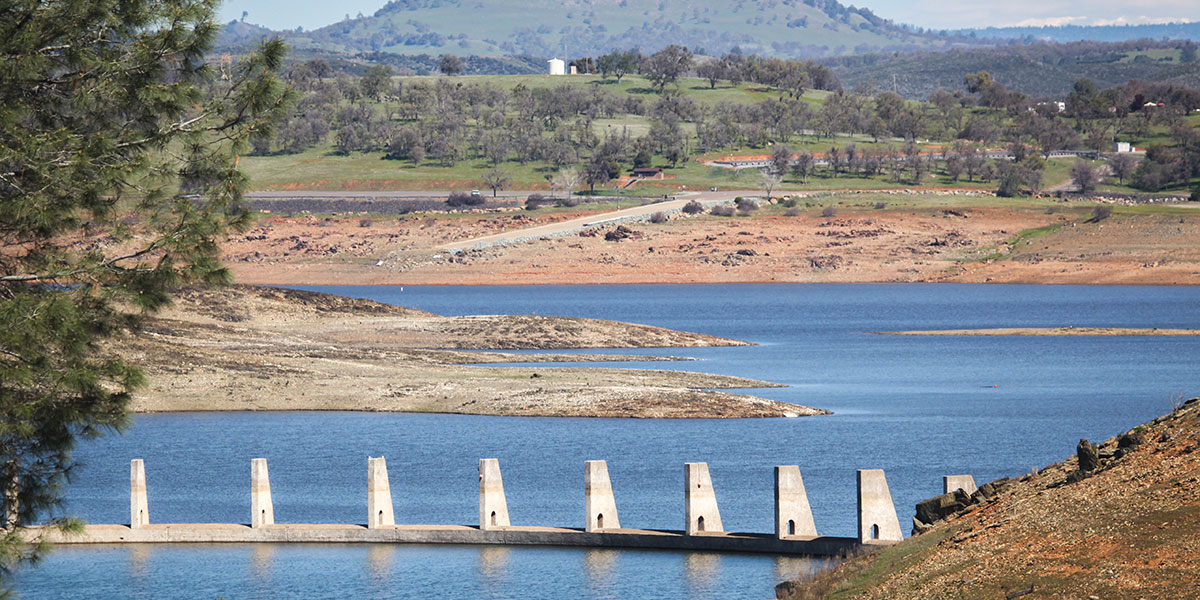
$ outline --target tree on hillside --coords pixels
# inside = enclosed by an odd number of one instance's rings
[[[724,62],[717,60],[710,60],[696,67],[697,75],[710,83],[710,89],[714,89],[717,82],[727,77],[727,70]]]
[[[276,38],[232,66],[229,80],[215,80],[204,56],[219,30],[213,23],[213,3],[201,0],[100,0],[93,2],[7,2],[0,23],[0,177],[0,361],[0,486],[6,527],[0,539],[0,581],[22,562],[35,559],[42,549],[21,544],[22,529],[54,515],[77,442],[125,427],[131,394],[146,378],[105,344],[169,302],[170,289],[185,284],[228,281],[217,244],[230,229],[247,225],[249,216],[241,197],[245,179],[236,167],[249,137],[270,134],[272,121],[291,98],[279,75],[286,48]]]
[[[498,191],[507,188],[512,178],[507,171],[499,167],[494,167],[483,175],[482,180],[485,186],[489,188],[493,191],[493,198],[495,198]]]
[[[769,167],[770,171],[781,176],[781,177],[787,173],[793,157],[793,152],[789,147],[783,144],[776,144],[772,149]]]
[[[673,84],[690,69],[693,58],[692,54],[686,47],[671,44],[649,57],[642,65],[642,72],[650,82],[652,87],[661,93],[667,85]]]
[[[564,190],[569,200],[572,195],[575,188],[578,187],[581,181],[581,176],[578,170],[572,167],[568,167],[560,170],[550,181],[552,188]]]
[[[792,163],[792,171],[793,175],[800,178],[803,184],[807,184],[807,178],[811,171],[814,165],[814,157],[808,150],[800,150],[796,155]]]
[[[638,65],[638,61],[640,53],[635,50],[622,51],[614,51],[599,57],[597,61],[597,66],[600,72],[602,79],[606,79],[610,76],[614,76],[618,84],[622,77],[636,69]]]
[[[1129,153],[1119,153],[1111,157],[1108,162],[1108,166],[1112,173],[1118,177],[1119,182],[1123,184],[1125,178],[1132,174],[1137,165],[1137,159]]]
[[[438,70],[445,75],[456,75],[462,73],[464,69],[464,65],[458,56],[451,54],[445,54],[440,57],[438,64]]]
[[[584,168],[583,179],[589,186],[590,191],[594,192],[596,185],[603,185],[620,175],[620,169],[616,160],[611,157],[596,153]]]
[[[393,73],[392,67],[387,65],[375,65],[368,68],[361,79],[360,84],[363,96],[371,99],[380,100],[385,95],[391,93],[392,89],[391,77]]]
[[[1070,176],[1073,184],[1081,194],[1089,194],[1094,191],[1101,178],[1099,170],[1089,163],[1081,159],[1076,161],[1071,167],[1070,172]]]
[[[760,184],[766,194],[766,201],[770,203],[772,191],[782,182],[782,175],[770,169],[763,169],[760,173]]]

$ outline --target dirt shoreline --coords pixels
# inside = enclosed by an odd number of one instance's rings
[[[656,369],[578,368],[558,366],[485,366],[490,363],[523,362],[674,360],[670,357],[553,353],[556,348],[674,348],[748,345],[740,341],[640,325],[592,319],[527,316],[445,317],[380,303],[311,292],[239,285],[228,289],[184,292],[174,307],[151,320],[142,330],[115,343],[122,356],[146,369],[151,384],[134,396],[131,409],[137,413],[230,410],[335,410],[448,413],[514,416],[697,418],[785,417],[828,414],[821,410],[723,390],[780,387],[773,383],[737,377]],[[535,354],[503,352],[518,349],[547,349]]]
[[[488,285],[706,283],[859,283],[914,282],[1171,285],[1200,285],[1200,210],[1181,214],[1130,214],[1090,223],[1087,208],[1068,205],[1052,211],[1043,207],[991,206],[974,199],[955,199],[953,204],[875,209],[869,206],[842,207],[830,218],[811,211],[794,216],[757,214],[749,217],[674,216],[665,223],[629,223],[627,236],[606,240],[613,227],[452,254],[438,248],[447,244],[566,220],[589,212],[553,213],[500,212],[387,217],[364,215],[334,217],[269,215],[251,230],[224,243],[225,259],[239,282],[268,285]]]

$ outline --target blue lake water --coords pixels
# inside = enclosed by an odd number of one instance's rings
[[[635,351],[697,358],[692,362],[654,363],[650,367],[695,370],[763,379],[790,387],[749,391],[756,395],[833,410],[835,415],[797,419],[672,421],[666,420],[560,419],[358,413],[190,413],[139,416],[127,434],[88,443],[77,452],[84,463],[68,490],[70,513],[98,523],[128,521],[128,460],[145,458],[153,522],[247,522],[249,458],[268,457],[277,522],[365,522],[366,456],[387,456],[398,523],[470,523],[477,519],[477,459],[500,458],[513,524],[583,525],[583,460],[607,459],[623,526],[677,529],[683,527],[682,463],[708,461],[726,530],[766,531],[772,528],[772,466],[800,464],[820,533],[852,537],[855,530],[855,468],[885,468],[903,528],[907,530],[917,501],[939,493],[943,474],[970,473],[980,482],[1020,474],[1070,455],[1081,436],[1100,441],[1168,411],[1173,397],[1199,395],[1196,337],[918,337],[873,335],[873,331],[1020,326],[1200,327],[1200,288],[931,285],[665,285],[661,286],[397,287],[313,287],[308,289],[380,300],[448,315],[529,313],[618,319],[757,342],[751,347]],[[779,580],[821,567],[805,559],[687,553],[466,547],[237,546],[61,548],[40,567],[21,574],[17,586],[23,597],[336,597],[421,598],[451,595],[504,598],[568,595],[596,598],[765,598]]]

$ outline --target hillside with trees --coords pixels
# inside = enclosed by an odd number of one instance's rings
[[[1087,79],[1076,80],[1069,93],[1042,100],[1014,90],[988,71],[961,73],[952,89],[935,91],[924,101],[910,101],[891,91],[848,91],[828,67],[815,62],[728,54],[718,59],[696,57],[683,47],[670,46],[650,56],[619,51],[573,61],[598,73],[578,76],[495,76],[397,77],[388,65],[371,66],[362,77],[335,74],[320,60],[294,64],[288,76],[302,96],[275,135],[257,137],[248,164],[260,185],[331,189],[365,185],[369,189],[493,188],[488,182],[501,180],[512,189],[563,188],[554,181],[565,171],[574,171],[588,189],[610,189],[622,174],[639,167],[664,167],[675,185],[794,189],[909,186],[930,183],[997,190],[1003,195],[1038,194],[1069,179],[1086,192],[1100,188],[1104,174],[1113,174],[1103,185],[1126,192],[1189,192],[1200,167],[1200,139],[1195,130],[1200,92],[1184,86],[1135,80],[1107,87]],[[705,166],[700,158],[729,154],[772,155],[771,185],[758,180],[733,183],[736,172]],[[1147,150],[1144,161],[1082,166],[1048,158],[1062,150],[1109,153],[1117,139]],[[455,72],[457,58],[446,56],[440,68]]]
[[[618,48],[637,48],[650,53],[672,44],[686,46],[699,53],[717,55],[737,49],[743,52],[793,58],[841,55],[877,51],[928,49],[971,44],[971,37],[936,35],[891,22],[864,8],[847,7],[836,0],[738,0],[701,6],[681,0],[581,0],[567,4],[545,0],[529,0],[518,10],[499,0],[392,0],[371,15],[346,16],[343,21],[310,31],[295,30],[279,32],[297,51],[378,52],[400,54],[446,54],[487,56],[526,55],[542,57],[599,54]]]
[[[961,85],[963,73],[985,69],[1009,88],[1034,96],[1060,96],[1070,92],[1073,83],[1086,77],[1103,87],[1111,87],[1133,79],[1200,87],[1200,63],[1197,59],[1196,44],[1188,41],[1143,40],[1117,43],[1081,42],[1062,44],[1047,43],[1017,44],[986,48],[954,49],[942,52],[882,53],[823,59],[823,63],[836,72],[846,86],[893,90],[908,98],[925,98],[938,89],[954,89]]]

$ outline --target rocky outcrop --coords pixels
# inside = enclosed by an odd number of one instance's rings
[[[994,499],[999,491],[1011,482],[1010,477],[984,484],[973,493],[969,494],[960,489],[925,500],[916,505],[916,515],[913,520],[912,534],[917,535],[931,528],[933,524],[963,511],[972,506],[989,502]]]

